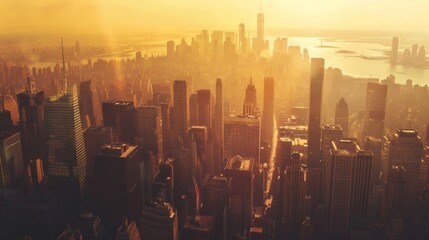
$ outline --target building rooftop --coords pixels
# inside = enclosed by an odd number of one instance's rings
[[[100,149],[100,154],[104,155],[115,156],[123,158],[125,158],[137,148],[137,146],[132,146],[125,143],[110,143],[103,145]]]
[[[341,126],[340,125],[330,124],[323,124],[322,126],[322,130],[342,130]]]
[[[354,138],[343,138],[338,140],[332,141],[333,149],[336,150],[346,150],[350,154],[354,154],[361,150],[359,145],[356,139]]]
[[[214,216],[210,216],[199,215],[195,216],[192,216],[188,217],[185,224],[184,223],[184,228],[186,228],[192,230],[200,231],[205,232],[209,232],[213,229],[215,221],[215,220]]]
[[[418,136],[418,132],[414,129],[397,129],[397,130],[396,134],[400,137],[415,138],[419,137]]]
[[[0,141],[3,141],[11,137],[12,136],[16,135],[14,134],[19,134],[19,131],[16,129],[12,129],[8,130],[1,130],[0,133]]]
[[[232,170],[247,171],[251,171],[253,167],[253,158],[245,158],[238,155],[229,159],[225,168],[225,169]]]

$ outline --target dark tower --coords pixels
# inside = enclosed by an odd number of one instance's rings
[[[344,98],[341,98],[337,104],[336,106],[335,119],[335,123],[336,125],[340,125],[343,131],[343,136],[348,136],[349,115],[349,112],[348,105],[345,100]]]
[[[320,152],[321,136],[321,113],[322,99],[324,76],[324,59],[320,58],[312,58],[311,63],[310,88],[309,118],[308,135],[308,162],[310,168],[317,167],[319,163],[321,156]]]

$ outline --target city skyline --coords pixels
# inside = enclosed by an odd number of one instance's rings
[[[4,13],[0,19],[9,23],[0,27],[3,34],[18,34],[22,35],[33,34],[98,34],[112,36],[125,33],[130,34],[145,32],[162,32],[193,31],[203,28],[223,28],[230,29],[243,22],[249,25],[248,30],[255,32],[257,25],[253,26],[254,16],[259,11],[272,17],[266,20],[266,29],[280,29],[295,28],[302,29],[371,30],[421,32],[429,29],[425,21],[425,9],[429,9],[429,2],[422,0],[417,0],[410,2],[405,2],[398,0],[381,0],[375,1],[367,0],[357,2],[351,1],[328,0],[323,2],[314,0],[291,0],[251,1],[241,2],[224,0],[215,2],[206,0],[197,2],[186,0],[177,2],[164,0],[153,2],[143,2],[135,0],[122,1],[112,0],[101,2],[97,0],[60,2],[48,0],[34,2],[23,0],[6,2],[0,6],[0,11]],[[395,16],[404,14],[404,8],[414,9],[413,14],[406,18],[399,18]],[[196,21],[192,12],[197,12],[205,17]],[[76,20],[75,12],[79,12],[79,21]],[[14,14],[18,7],[22,14]],[[127,18],[122,17],[122,12],[127,12]],[[158,19],[155,22],[147,19]],[[239,15],[235,14],[239,10]]]
[[[8,26],[19,31],[21,23],[47,34],[54,26],[65,31],[89,31],[107,36],[107,42],[88,41],[79,37],[64,46],[62,36],[49,46],[42,35],[35,35],[30,47],[6,30],[9,40],[0,53],[0,240],[9,240],[358,240],[429,240],[429,61],[423,40],[397,31],[388,35],[380,24],[387,21],[402,26],[390,18],[402,7],[427,7],[423,0],[407,5],[398,1],[371,1],[373,7],[360,12],[369,2],[297,0],[281,1],[259,1],[256,13],[254,4],[229,1],[192,3],[188,0],[177,2],[99,1],[57,3],[51,0],[21,6],[23,10],[31,9],[35,12]],[[347,25],[356,35],[353,39],[339,38],[331,31],[322,31],[326,37],[297,37],[267,30],[289,18],[287,8],[307,21],[286,24],[319,26],[347,16],[335,26]],[[157,27],[161,32],[184,24],[190,28],[212,23],[222,26],[225,21],[235,28],[201,28],[191,34],[184,28],[179,30],[186,38],[153,32],[148,39],[137,34],[131,37],[118,34],[118,27],[125,32],[136,26],[147,31]],[[355,17],[362,23],[374,18],[372,27],[380,30],[374,39],[359,31]],[[377,18],[364,16],[382,8],[388,12]],[[246,15],[252,11],[252,20],[240,22],[235,20]],[[420,9],[410,19],[418,26]],[[36,22],[29,19],[41,13],[47,13]],[[67,18],[69,13],[80,14],[80,19]],[[19,1],[0,7],[5,9],[23,2]],[[196,21],[195,11],[205,16]],[[155,20],[146,11],[151,11],[159,17]],[[221,20],[215,15],[220,13],[225,15]],[[90,12],[93,21],[86,21]],[[120,26],[131,21],[127,28]],[[102,28],[92,31],[100,23]]]

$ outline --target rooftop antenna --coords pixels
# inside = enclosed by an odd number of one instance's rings
[[[67,91],[68,88],[67,83],[66,70],[65,65],[64,50],[63,42],[63,38],[61,36],[61,40],[62,54],[63,70],[64,86],[63,85],[64,91]]]
[[[261,10],[262,0],[260,0],[260,14],[262,11]]]

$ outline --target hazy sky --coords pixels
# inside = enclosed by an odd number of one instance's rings
[[[23,34],[28,33],[51,33],[55,34],[74,33],[103,33],[112,34],[155,31],[160,32],[167,31],[198,30],[203,28],[212,29],[236,29],[239,23],[243,22],[249,30],[253,30],[256,26],[256,14],[259,10],[259,0],[253,0],[86,0],[0,0],[0,33],[4,34],[13,33]],[[292,28],[351,29],[371,30],[378,29],[392,30],[397,28],[424,31],[429,31],[429,0],[264,0],[262,4],[262,10],[265,14],[266,29]]]

